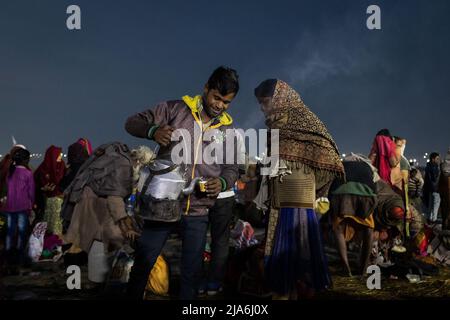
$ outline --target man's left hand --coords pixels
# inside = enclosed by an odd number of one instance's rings
[[[208,197],[211,198],[216,198],[221,191],[222,189],[222,184],[220,179],[218,178],[208,178],[205,187],[206,185],[206,192]]]

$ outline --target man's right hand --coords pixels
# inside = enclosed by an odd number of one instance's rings
[[[175,130],[171,127],[167,125],[166,125],[159,127],[155,132],[152,139],[155,141],[159,144],[163,146],[165,146],[170,145],[172,132]]]

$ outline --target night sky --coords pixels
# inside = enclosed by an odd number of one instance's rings
[[[11,148],[11,135],[33,152],[43,153],[49,145],[54,144],[65,148],[80,137],[88,137],[95,147],[102,143],[117,140],[133,146],[149,142],[129,136],[124,129],[124,122],[128,116],[162,101],[200,93],[211,72],[220,65],[232,66],[240,75],[241,90],[229,110],[239,128],[264,128],[263,117],[252,91],[265,78],[279,78],[285,80],[299,92],[305,102],[324,122],[334,137],[342,153],[355,152],[368,153],[374,136],[379,129],[389,128],[393,134],[408,138],[406,156],[423,159],[423,153],[434,151],[444,153],[450,145],[450,0],[419,1],[412,0],[268,1],[264,0],[208,1],[154,1],[44,0],[36,1],[0,0],[0,154],[5,154]],[[81,7],[81,31],[69,31],[66,27],[66,7],[75,3]],[[371,3],[381,7],[381,30],[368,30],[366,26],[366,9]]]

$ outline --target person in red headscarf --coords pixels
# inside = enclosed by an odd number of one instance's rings
[[[393,168],[397,167],[400,161],[400,156],[396,152],[396,145],[388,129],[381,129],[377,134],[374,140],[369,156],[368,156],[372,163],[377,169],[381,179],[388,183],[389,185],[393,185],[391,178],[391,173]]]
[[[61,207],[63,200],[63,193],[60,186],[61,181],[65,175],[66,167],[62,157],[62,148],[58,147],[52,145],[47,149],[43,163],[39,166],[34,175],[37,188],[37,191],[43,196],[45,205],[44,212],[44,219],[47,223],[47,231],[52,234],[61,235],[62,233],[62,222],[60,216]]]
[[[86,151],[89,157],[92,153],[92,146],[90,142],[87,138],[81,138],[79,139],[78,139],[77,143],[83,146]]]

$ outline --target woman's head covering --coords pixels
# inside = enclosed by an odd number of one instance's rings
[[[255,87],[254,93],[257,98],[268,97],[273,97],[277,82],[277,79],[270,79],[263,81],[256,89]]]
[[[87,138],[81,138],[76,142],[78,143],[84,147],[89,157],[91,155],[93,150],[92,151],[92,146],[90,142]]]
[[[39,177],[41,184],[44,185],[48,183],[53,183],[51,184],[59,185],[59,183],[64,176],[65,172],[65,164],[63,160],[57,161],[60,156],[61,158],[62,152],[62,148],[51,145],[46,151],[45,157],[43,162],[38,168],[35,173],[36,176]]]
[[[75,143],[74,143],[68,147],[68,156],[67,154],[68,160],[68,164],[72,166],[80,165],[84,163],[89,157],[89,156],[88,152],[84,146],[77,142]]]
[[[272,96],[271,100],[272,108],[266,115],[266,124],[271,129],[279,129],[279,154],[282,159],[306,164],[317,170],[325,170],[333,172],[338,176],[345,176],[344,168],[340,159],[338,148],[323,122],[306,106],[297,92],[282,80],[269,79],[262,82],[255,90],[255,96],[260,97]]]
[[[384,136],[388,137],[392,139],[392,135],[391,135],[389,130],[387,129],[383,129],[379,131],[376,135],[377,136]]]
[[[388,136],[382,135],[377,135],[374,140],[372,147],[373,152],[375,152],[376,156],[374,165],[375,165],[381,178],[382,179],[389,184],[392,184],[391,179],[391,173],[392,169],[390,164],[390,160],[395,154],[396,150],[396,146],[392,139]]]

